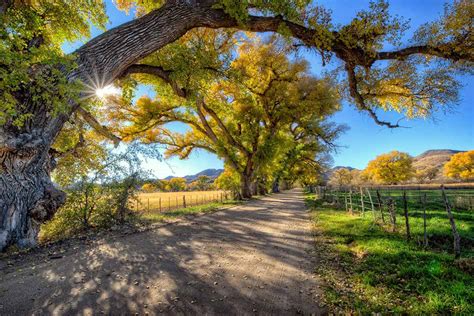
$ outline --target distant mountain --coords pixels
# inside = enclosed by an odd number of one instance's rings
[[[341,169],[347,169],[351,171],[357,169],[349,166],[335,166],[335,167],[328,169],[324,174],[323,172],[323,177],[324,181],[328,181],[334,171]]]
[[[189,183],[194,181],[200,176],[207,176],[212,180],[216,179],[224,170],[222,169],[206,169],[202,171],[193,175],[187,175],[181,178],[183,178],[187,180],[185,181]],[[177,178],[174,176],[169,176],[163,179],[165,180],[169,180],[173,178]]]
[[[349,166],[336,166],[332,168],[331,171],[331,172],[341,169],[345,169],[352,170],[357,169]]]
[[[440,149],[438,150],[430,150],[426,151],[419,155],[414,157],[413,165],[416,169],[420,170],[421,169],[434,168],[438,169],[435,180],[444,180],[442,169],[445,163],[449,161],[452,156],[463,151],[446,149]]]
[[[413,158],[416,160],[418,160],[430,157],[449,157],[449,158],[453,155],[464,151],[445,149],[438,149],[436,150],[428,150],[419,155]]]

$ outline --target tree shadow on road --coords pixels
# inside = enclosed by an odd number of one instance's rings
[[[320,291],[311,271],[314,265],[313,259],[308,250],[313,249],[311,233],[308,228],[308,218],[301,201],[285,195],[279,195],[252,202],[238,210],[232,209],[163,227],[156,230],[105,240],[94,246],[81,249],[63,258],[25,267],[16,274],[10,273],[0,281],[0,300],[4,302],[0,313],[12,313],[101,314],[163,313],[172,314],[242,314],[257,313],[292,314],[299,312],[306,314],[322,312],[316,301]]]

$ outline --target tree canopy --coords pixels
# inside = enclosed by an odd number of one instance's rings
[[[393,151],[389,153],[377,156],[374,160],[370,161],[367,167],[363,172],[363,176],[380,184],[399,184],[409,180],[414,176],[414,170],[412,164],[412,157],[405,153],[397,151]]]
[[[444,172],[447,177],[464,180],[474,179],[474,150],[458,153],[452,156],[450,160],[444,165]]]
[[[222,157],[227,165],[241,175],[243,195],[248,198],[250,182],[258,178],[264,182],[275,176],[274,171],[278,169],[289,149],[300,150],[300,164],[312,162],[314,170],[318,169],[315,157],[318,152],[328,150],[343,128],[327,122],[327,118],[339,109],[339,96],[331,79],[317,79],[309,74],[306,60],[290,61],[287,55],[288,45],[274,36],[267,43],[255,37],[233,32],[223,32],[200,29],[189,34],[147,59],[147,66],[151,69],[166,69],[167,76],[160,76],[150,72],[145,75],[132,75],[133,79],[152,84],[158,95],[154,100],[144,96],[134,104],[127,99],[115,103],[108,109],[110,120],[118,123],[116,128],[124,139],[140,138],[145,142],[156,142],[168,145],[166,155],[187,158],[194,149],[203,149]],[[179,122],[187,124],[189,128],[186,133],[175,133],[165,125],[171,122]],[[291,168],[287,160],[285,168]]]

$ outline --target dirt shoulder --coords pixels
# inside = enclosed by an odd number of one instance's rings
[[[0,278],[0,314],[86,314],[172,314],[293,314],[297,313],[310,314],[324,313],[317,303],[321,294],[319,281],[312,272],[315,262],[310,223],[301,192],[293,191],[267,197],[215,213],[182,221],[139,233],[134,233],[93,242],[88,245],[80,245],[75,249],[66,249],[57,259],[47,253],[35,254],[39,260],[25,260],[13,265],[4,264]]]

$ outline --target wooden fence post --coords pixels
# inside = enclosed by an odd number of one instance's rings
[[[175,199],[176,201],[176,208],[179,208],[178,196],[176,195]]]
[[[391,217],[392,227],[392,231],[395,232],[396,232],[396,207],[394,203],[394,200],[390,197],[388,201],[388,210]]]
[[[453,215],[451,211],[451,207],[445,192],[444,186],[441,187],[442,190],[442,194],[445,204],[446,209],[450,223],[454,241],[453,240],[454,246],[454,250],[456,259],[457,257],[458,259],[461,253],[460,242],[460,237],[458,232],[457,229]]]
[[[171,201],[170,203],[171,199],[169,195],[168,202],[168,211],[172,210],[171,209]]]
[[[374,219],[374,223],[376,220],[376,215],[373,203],[373,200],[372,200],[370,192],[368,188],[366,188],[366,190],[368,194],[370,203],[371,203],[371,207]]]
[[[379,190],[378,191],[378,188],[376,192],[378,201],[379,208],[381,215],[382,221],[385,225],[385,221],[383,209],[383,204]]]
[[[353,214],[353,210],[352,197],[352,188],[350,188],[349,198],[350,208],[349,210],[351,215]]]
[[[403,190],[403,199],[404,215],[405,219],[406,233],[407,239],[411,239],[410,227],[409,222],[408,210],[408,206],[407,199],[406,190]]]
[[[360,195],[361,205],[362,214],[364,217],[365,213],[365,209],[363,195],[363,191],[361,186],[360,188],[360,193],[361,197]]]
[[[161,214],[162,211],[162,199],[160,196],[159,201],[159,210]]]
[[[426,249],[428,246],[427,230],[427,226],[426,219],[427,221],[426,214],[426,200],[427,196],[426,191],[423,195],[422,203],[423,213],[423,244]]]
[[[344,194],[345,208],[346,213],[348,210],[348,203],[347,192],[345,192]]]
[[[183,195],[183,208],[186,208],[186,197],[187,196]]]

